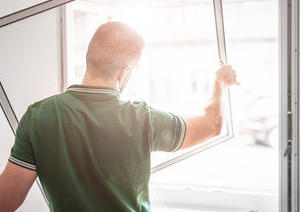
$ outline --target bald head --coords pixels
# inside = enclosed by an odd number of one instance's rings
[[[141,36],[134,30],[129,26],[123,23],[119,22],[109,22],[100,26],[95,33],[92,38],[90,42],[86,56],[87,67],[87,71],[91,77],[100,78],[108,80],[112,80],[116,78],[125,67],[130,68],[135,65],[138,61],[141,55],[142,51],[144,47],[144,42]]]

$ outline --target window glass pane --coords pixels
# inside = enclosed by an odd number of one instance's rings
[[[156,173],[151,176],[151,191],[154,208],[165,209],[179,208],[204,210],[208,208],[214,211],[219,211],[218,207],[228,211],[279,211],[279,165],[278,132],[279,104],[278,99],[279,95],[278,72],[278,49],[277,24],[278,6],[276,0],[258,1],[241,1],[223,0],[224,18],[228,61],[236,69],[240,86],[231,88],[231,96],[235,137],[227,142]]]
[[[85,70],[85,56],[88,44],[93,34],[99,25],[110,20],[118,20],[129,24],[139,32],[144,38],[146,43],[146,48],[140,66],[135,71],[131,80],[125,89],[122,98],[128,100],[144,100],[153,107],[185,117],[201,114],[203,109],[208,102],[210,96],[214,78],[219,65],[214,16],[214,11],[212,3],[207,2],[177,7],[149,8],[128,8],[110,7],[103,5],[84,2],[75,2],[68,6],[69,12],[69,20],[73,21],[69,30],[70,35],[68,38],[68,56],[69,65],[68,74],[68,86],[75,83],[81,83]],[[152,167],[191,150],[186,150],[173,153],[166,153],[156,152],[152,154]],[[227,127],[225,121],[220,137],[227,135]]]

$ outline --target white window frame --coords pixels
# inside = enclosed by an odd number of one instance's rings
[[[298,0],[279,0],[279,49],[280,71],[280,104],[280,127],[280,192],[280,212],[299,212],[300,202],[299,188],[300,164],[299,151],[300,153],[299,136],[300,125],[299,122],[299,113],[300,107],[299,103],[300,99],[299,97],[300,91],[299,83],[300,83],[299,77],[300,57],[299,52],[300,38],[300,5]]]

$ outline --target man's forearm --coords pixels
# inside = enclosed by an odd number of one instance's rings
[[[183,144],[180,149],[183,149],[191,147],[220,134],[222,127],[222,99],[225,88],[230,86],[234,84],[239,84],[236,79],[236,74],[230,65],[225,65],[220,68],[216,74],[216,78],[212,92],[212,95],[209,102],[205,108],[205,112],[202,116],[198,116],[186,119],[185,118],[186,126],[186,132]]]
[[[11,212],[15,211],[16,208],[14,206],[13,208],[11,203],[13,198],[7,191],[7,183],[6,183],[3,175],[0,175],[0,212]]]
[[[28,192],[31,187],[37,176],[36,172],[19,166],[12,163],[8,161],[6,166],[4,170],[0,176],[0,212],[11,212],[16,210],[23,202]]]
[[[216,134],[217,136],[220,132],[222,127],[222,95],[224,91],[224,87],[223,83],[217,80],[216,79],[214,86],[212,96],[209,102],[209,103],[205,108],[205,115],[209,121],[214,126]]]

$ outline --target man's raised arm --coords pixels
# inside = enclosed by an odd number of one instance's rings
[[[180,149],[185,149],[196,145],[215,136],[219,135],[222,127],[222,116],[221,99],[225,88],[235,84],[239,84],[236,79],[236,74],[230,65],[224,65],[218,70],[216,74],[216,78],[214,84],[213,93],[209,103],[205,109],[203,116],[198,116],[190,118],[184,119],[186,124],[186,131],[185,138],[182,145]]]

